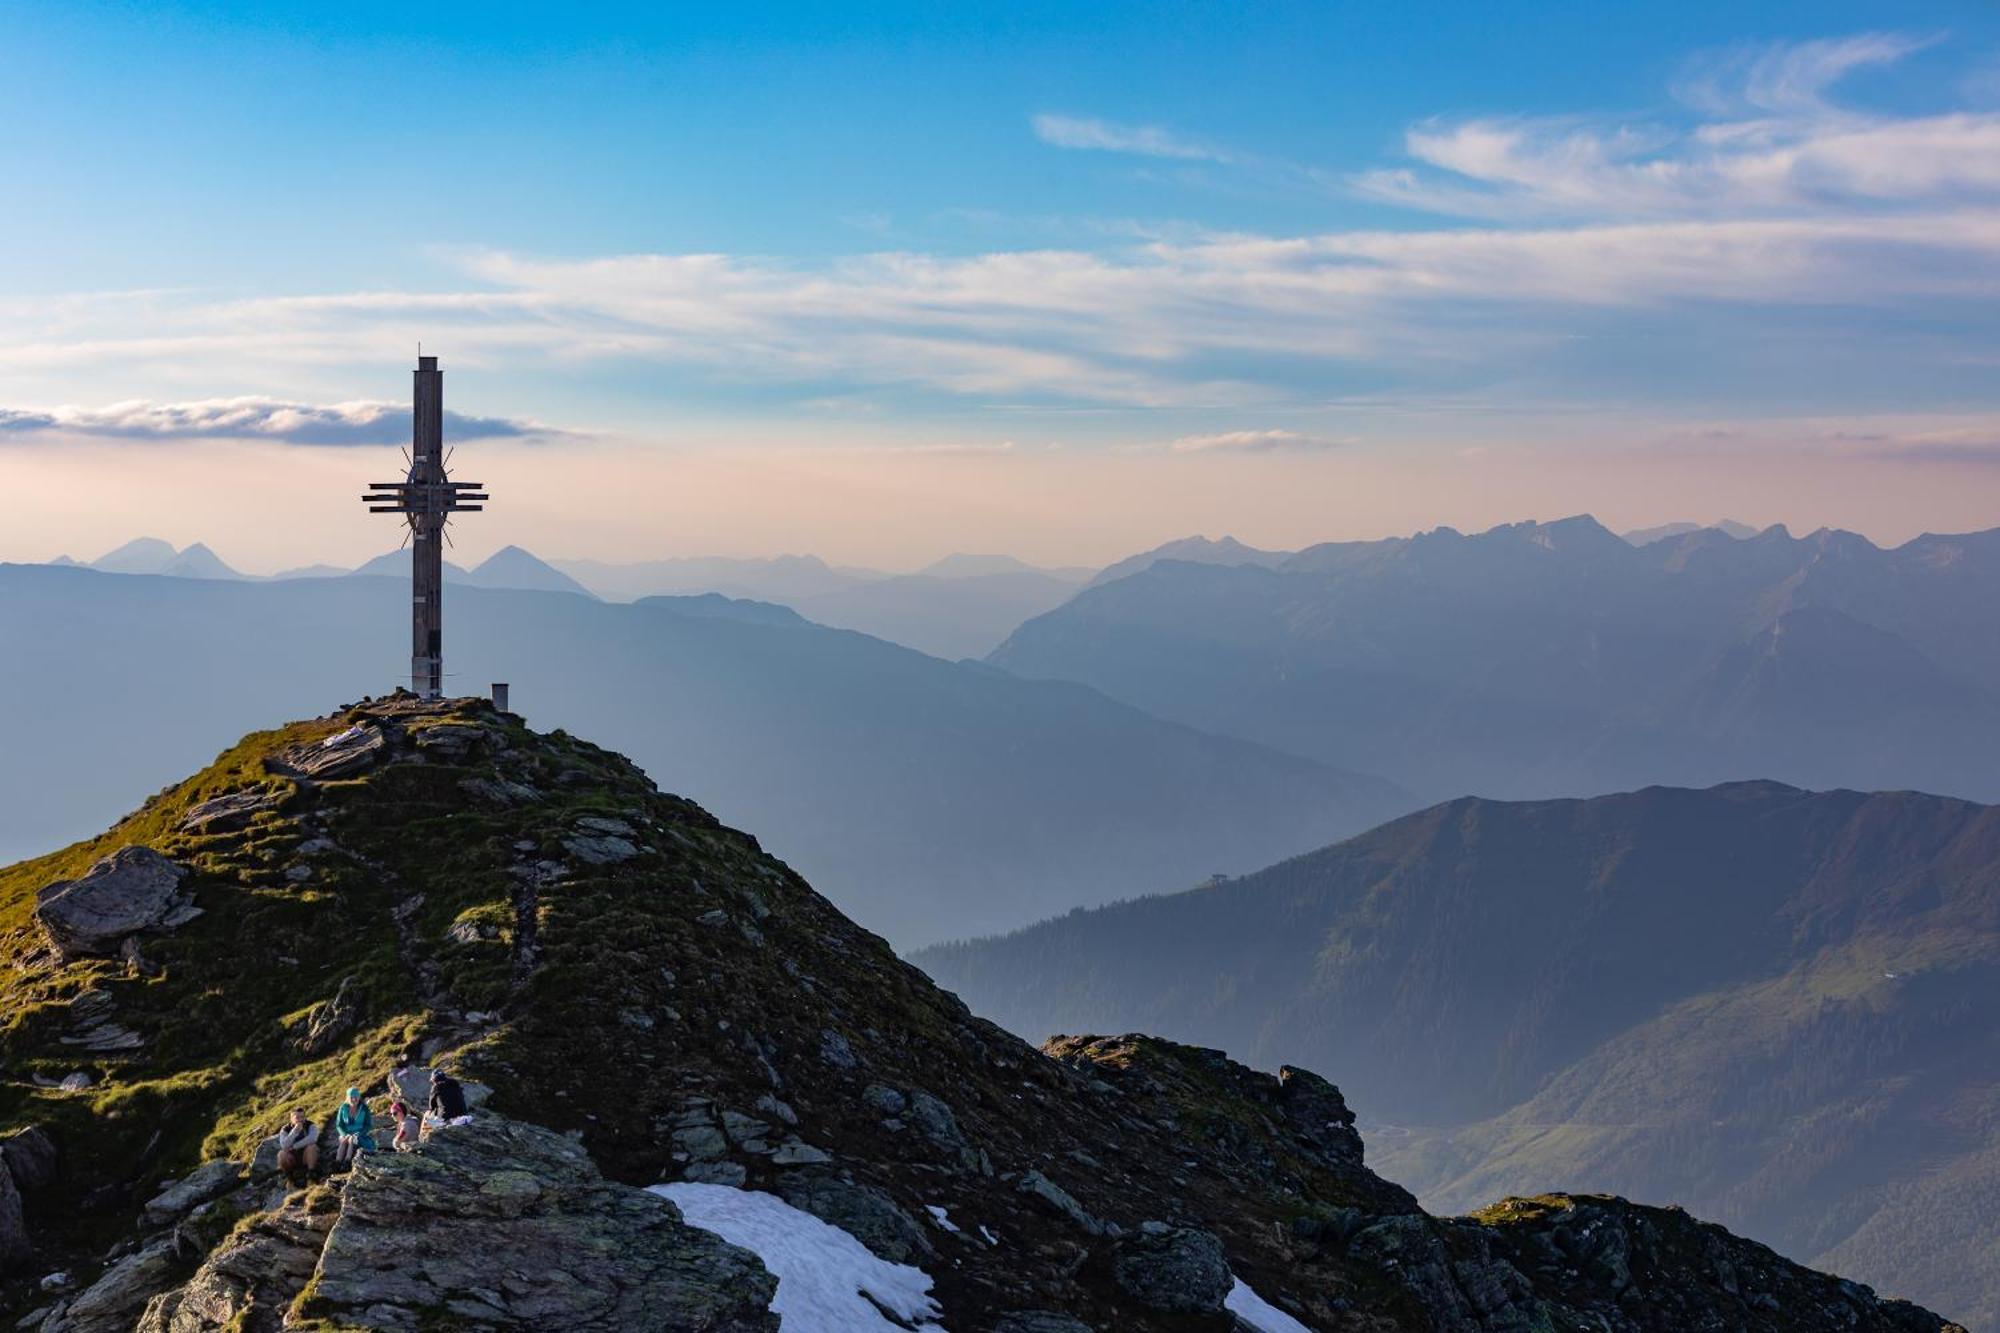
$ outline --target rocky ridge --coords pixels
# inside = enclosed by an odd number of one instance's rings
[[[1058,1038],[1039,1052],[970,1013],[742,835],[654,786],[622,758],[467,700],[428,704],[401,695],[251,737],[93,842],[0,872],[0,1128],[30,1126],[61,1150],[61,1169],[20,1190],[23,1235],[4,1300],[48,1333],[336,1328],[773,1328],[771,1272],[758,1256],[688,1224],[671,1202],[637,1188],[667,1180],[763,1191],[850,1234],[881,1260],[922,1270],[947,1328],[1032,1333],[1104,1329],[1229,1333],[1245,1287],[1305,1328],[1321,1330],[1950,1329],[1939,1317],[1806,1269],[1684,1214],[1607,1199],[1542,1196],[1455,1220],[1426,1217],[1406,1192],[1372,1174],[1340,1091],[1303,1069],[1263,1075],[1208,1051],[1135,1036]],[[301,1190],[274,1176],[267,1136],[290,1105],[325,1112],[349,1082],[373,1094],[434,1064],[493,1089],[471,1123]],[[36,915],[38,890],[80,880],[127,848],[148,849],[185,873],[175,888],[201,915],[146,925],[138,958],[57,948]],[[83,1017],[136,1034],[129,1048],[64,1044]]]

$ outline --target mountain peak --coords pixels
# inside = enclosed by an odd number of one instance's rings
[[[630,761],[559,732],[539,734],[480,700],[425,701],[400,693],[249,737],[97,839],[0,872],[0,986],[35,1015],[0,1034],[10,1070],[78,1070],[81,1091],[14,1089],[0,1106],[5,1125],[32,1118],[60,1166],[27,1186],[33,1241],[81,1282],[45,1320],[58,1331],[129,1326],[144,1309],[204,1328],[287,1308],[340,1327],[412,1328],[416,1309],[473,1309],[494,1329],[622,1327],[593,1281],[537,1285],[537,1263],[592,1275],[677,1327],[775,1328],[766,1310],[791,1248],[730,1227],[746,1211],[880,1276],[896,1309],[963,1328],[1221,1329],[1242,1303],[1327,1328],[1363,1311],[1408,1327],[1598,1326],[1611,1311],[1651,1328],[1685,1320],[1735,1327],[1753,1307],[1820,1328],[1836,1309],[1861,1333],[1944,1329],[1943,1322],[1790,1264],[1733,1237],[1646,1209],[1554,1195],[1494,1219],[1433,1219],[1367,1169],[1340,1091],[1301,1069],[1259,1075],[1210,1051],[1142,1038],[1069,1038],[1040,1053],[968,1011],[740,833],[654,786]],[[276,1177],[273,1132],[289,1108],[326,1116],[350,1084],[381,1112],[391,1091],[421,1098],[442,1068],[465,1082],[472,1122],[439,1128],[410,1156],[381,1152],[301,1194]],[[104,888],[118,853],[167,885],[80,954],[49,950],[37,922],[54,900]],[[1536,1255],[1614,1243],[1630,1266],[1544,1265]],[[112,1218],[137,1230],[126,1257],[105,1269],[96,1238]],[[526,1276],[496,1285],[496,1261]]]

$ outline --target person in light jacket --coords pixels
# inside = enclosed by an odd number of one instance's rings
[[[351,1163],[356,1153],[372,1150],[375,1146],[372,1135],[372,1114],[357,1088],[349,1087],[335,1115],[336,1160],[344,1164]]]

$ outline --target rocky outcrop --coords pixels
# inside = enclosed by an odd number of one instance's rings
[[[934,1298],[942,1325],[966,1333],[1240,1333],[1231,1310],[1277,1310],[1317,1333],[1525,1333],[1529,1330],[1942,1333],[1948,1325],[1674,1213],[1597,1200],[1545,1200],[1474,1218],[1437,1219],[1368,1168],[1350,1109],[1335,1085],[1301,1068],[1261,1074],[1211,1051],[1140,1036],[1059,1038],[1039,1052],[968,1011],[761,849],[615,756],[559,733],[539,736],[480,702],[396,697],[284,729],[149,805],[142,822],[211,912],[196,928],[147,942],[156,977],[93,959],[54,965],[28,929],[0,933],[0,970],[34,996],[21,1020],[0,1025],[0,1059],[24,1071],[73,1069],[74,1040],[145,1034],[143,1062],[97,1052],[84,1090],[32,1094],[65,1142],[63,1192],[94,1210],[29,1207],[39,1259],[75,1273],[81,1292],[44,1318],[54,1333],[276,1333],[281,1326],[358,1329],[772,1330],[772,1274],[638,1186],[673,1180],[767,1192],[845,1232]],[[460,1075],[477,1115],[408,1153],[375,1152],[326,1184],[286,1195],[266,1132],[289,1105],[325,1108],[352,1082],[382,1111],[391,1091],[421,1105],[437,1063]],[[282,798],[283,819],[234,808],[187,823],[197,797],[253,788]],[[483,782],[529,794],[499,802],[467,788]],[[137,1227],[108,1257],[101,1246],[121,1226]]]
[[[311,1277],[338,1209],[338,1192],[332,1187],[290,1194],[279,1207],[254,1216],[232,1230],[185,1286],[155,1296],[136,1325],[135,1333],[279,1333],[288,1310]]]
[[[143,932],[174,928],[199,914],[181,888],[188,872],[155,850],[137,846],[122,848],[94,864],[82,878],[48,884],[36,894],[35,920],[59,957],[65,961],[87,956],[115,956],[124,938]]]
[[[1151,1309],[1191,1314],[1220,1312],[1233,1284],[1221,1240],[1208,1231],[1148,1221],[1135,1234],[1120,1241],[1114,1249],[1111,1266],[1114,1282],[1129,1296]]]
[[[43,1333],[128,1333],[152,1299],[172,1282],[177,1271],[184,1271],[175,1241],[169,1237],[154,1241],[116,1261],[74,1299],[58,1307],[39,1325]]]
[[[211,834],[234,831],[248,826],[257,814],[276,809],[283,802],[282,794],[262,791],[245,791],[224,794],[193,806],[176,826],[183,831]]]
[[[620,1333],[633,1329],[719,1333],[772,1333],[778,1321],[768,1310],[777,1283],[752,1254],[684,1224],[672,1203],[641,1190],[607,1182],[576,1141],[547,1130],[483,1114],[470,1124],[437,1132],[417,1153],[366,1155],[344,1183],[339,1213],[320,1254],[304,1313],[345,1326],[410,1331],[448,1321],[492,1329],[563,1329],[573,1333]]]
[[[179,1181],[169,1183],[144,1205],[142,1220],[150,1225],[159,1226],[183,1216],[198,1206],[220,1197],[234,1188],[243,1179],[244,1167],[240,1162],[215,1161],[204,1164]]]

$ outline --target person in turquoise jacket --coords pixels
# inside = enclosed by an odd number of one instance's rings
[[[336,1112],[334,1125],[336,1136],[336,1160],[341,1163],[350,1163],[357,1152],[372,1150],[375,1146],[372,1136],[372,1113],[362,1097],[359,1089],[350,1087]]]

